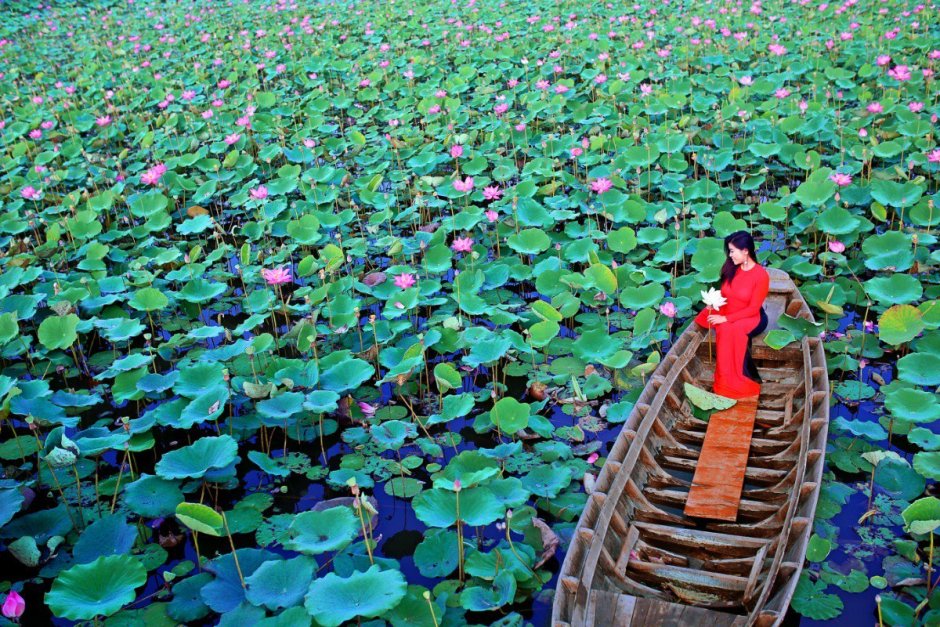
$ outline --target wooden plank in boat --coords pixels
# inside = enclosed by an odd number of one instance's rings
[[[736,520],[742,492],[757,408],[757,396],[739,399],[733,407],[713,414],[710,419],[684,511],[687,516],[730,521]]]
[[[746,624],[746,617],[692,606],[678,604],[656,599],[637,597],[612,591],[593,590],[591,596],[589,612],[585,624],[591,626],[605,626],[622,627],[654,625],[665,627],[685,627],[689,625],[723,627],[736,627]]]

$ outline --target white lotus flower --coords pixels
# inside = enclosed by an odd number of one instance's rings
[[[708,292],[700,291],[704,303],[709,307],[715,310],[717,310],[727,302],[719,290],[711,287]]]

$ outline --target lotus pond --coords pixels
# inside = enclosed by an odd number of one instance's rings
[[[828,467],[804,570],[792,606],[792,622],[940,624],[934,534],[940,523],[940,400],[940,248],[937,237],[940,22],[935,4],[898,0],[586,3],[569,1],[333,2],[47,3],[5,3],[0,36],[0,536],[2,623],[337,625],[547,625],[557,572],[596,473],[643,385],[719,275],[723,237],[743,227],[758,236],[760,262],[788,271],[815,312],[818,328],[784,330],[772,338],[779,347],[814,332],[824,336],[833,392]]]

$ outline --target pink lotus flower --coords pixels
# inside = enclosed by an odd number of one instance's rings
[[[463,192],[467,192],[471,191],[474,187],[474,182],[472,177],[468,176],[462,181],[458,178],[453,182],[453,186],[455,190]]]
[[[473,241],[470,237],[465,237],[463,238],[455,238],[451,245],[452,250],[456,252],[466,252],[468,253],[472,251]]]
[[[840,187],[844,187],[850,185],[852,181],[851,175],[843,173],[834,173],[829,176],[829,181],[830,180]]]
[[[778,88],[775,92],[775,96],[779,99],[783,99],[789,96],[791,92],[786,88]]]
[[[881,113],[883,110],[883,106],[878,102],[871,102],[866,108],[867,112],[874,114]]]
[[[483,192],[484,198],[487,200],[492,200],[500,198],[502,194],[502,191],[498,185],[484,187]]]
[[[261,274],[268,285],[278,285],[290,282],[292,280],[291,271],[289,266],[281,266],[273,269],[262,269]]]
[[[456,158],[460,158],[463,154],[463,145],[456,144],[451,147],[450,152],[451,157]]]
[[[519,122],[521,123],[516,124],[514,128],[516,131],[521,132],[525,130],[527,125],[523,122]]]
[[[830,251],[837,253],[842,253],[845,249],[845,245],[841,241],[835,240],[830,241],[828,246]]]
[[[268,190],[265,185],[261,185],[257,187],[250,190],[250,195],[252,199],[262,200],[268,197]]]
[[[20,193],[23,198],[31,200],[38,200],[41,196],[41,191],[36,189],[31,186],[27,186],[22,189]]]
[[[741,84],[745,86],[749,86],[753,84],[753,79],[750,75],[746,75],[738,79]]]
[[[890,55],[879,55],[876,60],[876,64],[879,66],[884,66],[888,65],[891,61]]]
[[[859,137],[861,138],[865,138],[869,135],[868,134],[867,130],[864,128],[860,128],[858,132]]]
[[[583,154],[583,149],[579,147],[574,147],[569,151],[572,158],[575,158]]]
[[[141,175],[141,182],[148,185],[156,185],[160,180],[162,176],[168,170],[164,164],[157,164]]]
[[[19,619],[25,611],[25,601],[19,593],[12,589],[8,594],[2,606],[2,613],[4,617],[14,620]]]
[[[358,405],[362,411],[366,416],[373,416],[377,408],[370,404],[363,401],[357,401]]]
[[[606,178],[599,178],[592,182],[591,182],[590,186],[593,191],[599,194],[603,193],[607,191],[612,188],[612,181]]]
[[[242,135],[238,133],[232,133],[234,134],[227,135],[224,140],[225,144],[231,145],[239,141]]]
[[[595,452],[590,455],[587,459],[587,463],[592,464],[594,464],[599,458],[599,454]]]
[[[108,115],[107,115],[96,118],[96,122],[97,126],[102,127],[106,126],[111,123],[111,117]]]
[[[39,129],[35,129],[31,131],[30,130],[29,137],[34,140],[37,140],[42,138],[42,131]]]
[[[668,301],[661,304],[659,308],[660,313],[669,318],[674,318],[677,312],[677,309],[674,303],[670,301]]]
[[[190,101],[195,98],[196,94],[195,90],[184,90],[181,95],[181,99],[185,101]]]
[[[416,284],[416,279],[414,274],[410,273],[404,273],[395,277],[394,284],[398,287],[402,289],[406,289],[411,287]]]
[[[911,73],[909,67],[906,65],[896,65],[895,67],[888,71],[888,75],[893,78],[899,81],[909,81],[911,78]]]
[[[909,102],[908,107],[911,112],[916,113],[922,111],[924,107],[924,103],[919,101]]]
[[[927,153],[928,161],[930,163],[940,163],[940,148],[937,148]]]
[[[498,212],[494,210],[486,210],[485,215],[489,222],[491,223],[495,222],[498,218]]]

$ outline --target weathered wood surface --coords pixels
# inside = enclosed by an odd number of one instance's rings
[[[755,419],[757,414],[758,396],[739,399],[731,408],[713,413],[709,421],[701,453],[696,465],[695,472],[684,511],[687,516],[730,521],[736,520],[741,499]]]
[[[702,608],[601,590],[593,590],[586,624],[607,627],[643,627],[649,625],[657,625],[665,627],[687,627],[691,626],[712,627],[738,627],[746,624],[746,618],[742,616],[713,611]]]

